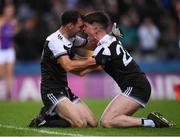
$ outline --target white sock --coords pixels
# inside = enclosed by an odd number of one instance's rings
[[[150,119],[142,119],[142,125],[145,127],[155,127],[155,123]]]

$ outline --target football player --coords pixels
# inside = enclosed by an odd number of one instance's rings
[[[89,38],[97,42],[96,47],[93,53],[93,55],[96,61],[96,64],[101,66],[114,80],[118,84],[119,88],[119,93],[109,104],[102,115],[100,122],[100,126],[107,128],[133,127],[141,126],[146,127],[157,127],[161,128],[166,127],[171,127],[174,125],[166,119],[159,113],[150,113],[147,118],[137,118],[132,115],[141,108],[146,106],[151,94],[151,87],[149,82],[145,74],[122,45],[123,44],[114,37],[114,36],[107,34],[106,30],[108,26],[109,21],[109,17],[106,13],[99,11],[87,14],[84,18],[84,32],[87,33]],[[92,68],[88,68],[84,70],[84,74],[94,70]]]

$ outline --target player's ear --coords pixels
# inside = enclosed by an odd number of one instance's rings
[[[101,26],[97,23],[94,23],[93,25],[95,32],[96,33],[97,33],[101,30]]]
[[[100,30],[99,26],[94,26],[94,30],[95,34],[99,34],[98,33]]]

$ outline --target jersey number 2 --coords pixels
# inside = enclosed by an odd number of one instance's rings
[[[124,50],[122,46],[119,44],[118,44],[116,48],[116,52],[118,56],[119,55],[122,53],[123,54],[122,58],[123,56],[122,60],[124,65],[127,66],[132,60],[132,58],[128,52]]]

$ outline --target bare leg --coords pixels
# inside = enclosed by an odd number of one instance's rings
[[[133,114],[141,107],[138,103],[131,99],[127,97],[120,95],[116,97],[115,97],[107,107],[102,116],[101,119],[100,123],[102,127],[110,128],[113,127],[117,127],[115,128],[122,127],[129,127],[142,126],[141,119],[141,118],[132,117],[131,115]]]
[[[64,100],[59,102],[56,107],[56,109],[55,109],[58,115],[62,118],[66,120],[71,123],[72,127],[74,127],[83,128],[87,126],[87,123],[85,117],[81,115],[81,114],[75,105],[76,104],[74,104],[67,98],[65,99]]]
[[[13,73],[14,63],[6,63],[5,66],[5,75],[7,88],[5,89],[7,89],[7,93],[9,98],[11,97],[12,88],[13,84]]]
[[[4,78],[4,76],[5,70],[4,72],[5,69],[3,64],[0,64],[0,78]]]
[[[75,105],[81,114],[82,116],[83,114],[83,118],[84,116],[87,122],[88,126],[93,127],[97,127],[98,122],[97,121],[96,117],[95,116],[89,108],[83,101],[80,101],[75,104]]]

